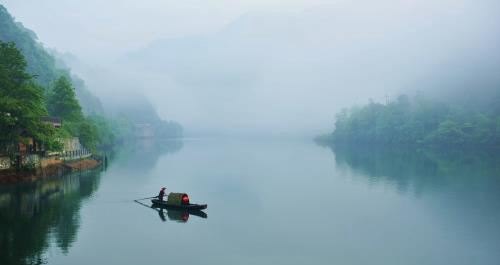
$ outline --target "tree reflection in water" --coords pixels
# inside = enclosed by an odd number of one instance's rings
[[[404,196],[410,194],[416,196],[434,216],[439,217],[446,226],[454,226],[457,231],[462,231],[467,240],[474,238],[486,248],[500,245],[500,231],[497,226],[500,221],[500,157],[497,150],[453,150],[445,149],[437,150],[364,146],[338,146],[328,146],[334,154],[337,168],[349,173],[351,177],[363,179],[374,185],[387,185],[393,187]]]
[[[362,176],[367,176],[372,183],[388,183],[396,187],[399,192],[413,192],[417,195],[434,191],[457,191],[466,186],[468,192],[480,191],[484,196],[485,192],[496,199],[500,199],[500,194],[496,191],[500,191],[500,158],[494,150],[439,150],[370,146],[346,146],[338,145],[329,147],[334,154],[337,166],[342,169],[352,170]]]
[[[46,251],[52,246],[57,246],[65,255],[69,251],[72,245],[77,239],[77,235],[80,225],[80,210],[84,201],[92,196],[98,189],[102,173],[98,170],[77,172],[44,178],[30,183],[19,183],[0,187],[0,265],[21,264],[43,264],[47,263]],[[115,172],[136,170],[134,171],[143,172],[152,169],[162,155],[174,153],[182,149],[183,143],[179,140],[153,140],[139,140],[126,143],[120,148],[106,153],[107,162],[122,162],[116,164],[133,164],[133,166],[114,168]],[[168,211],[166,216],[171,220],[186,222],[189,216],[184,213],[180,214]],[[104,168],[108,165],[105,163]]]
[[[56,244],[63,253],[67,253],[76,238],[80,223],[79,211],[84,200],[88,198],[98,189],[100,178],[100,171],[75,172],[68,175],[51,177],[30,183],[25,183],[0,187],[0,248],[2,253],[0,257],[0,264],[43,264],[47,262],[43,252],[52,244]]]

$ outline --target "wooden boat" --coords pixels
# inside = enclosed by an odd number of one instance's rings
[[[151,202],[152,202],[154,207],[159,207],[176,209],[193,210],[202,210],[207,208],[207,204],[190,204],[192,203],[186,204],[172,204],[167,202],[169,201],[161,201],[157,199],[152,199]]]

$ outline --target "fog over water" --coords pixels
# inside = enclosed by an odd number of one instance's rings
[[[164,1],[160,0],[124,1],[1,0],[16,19],[37,33],[41,42],[65,55],[68,64],[104,102],[132,100],[139,94],[151,100],[162,117],[182,123],[189,134],[212,133],[269,133],[278,135],[315,134],[329,131],[332,127],[335,113],[342,108],[365,103],[371,98],[377,101],[384,101],[403,92],[411,94],[416,90],[443,97],[472,90],[478,79],[486,83],[498,80],[500,36],[499,2],[491,0],[448,0],[314,1],[308,0],[280,1],[247,0],[241,1]]]
[[[47,0],[0,0],[0,255],[0,265],[19,264],[155,264],[159,262],[178,264],[262,264],[499,265],[500,256],[500,0]],[[13,41],[29,65],[24,69],[18,51],[4,41]],[[154,199],[163,197],[162,186],[167,190],[165,205]],[[25,70],[38,78],[32,84],[24,74]],[[93,170],[76,169],[89,164],[97,165]],[[181,194],[189,194],[188,206]],[[82,152],[90,155],[80,162]],[[43,46],[35,43],[34,33]]]

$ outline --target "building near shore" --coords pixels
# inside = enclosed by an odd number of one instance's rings
[[[25,132],[21,132],[21,141],[15,145],[12,146],[13,151],[0,150],[0,171],[15,168],[27,167],[30,168],[44,168],[53,165],[60,164],[65,161],[69,161],[87,158],[92,156],[92,153],[81,144],[78,137],[73,137],[60,140],[63,146],[62,151],[54,151],[46,150],[44,145],[36,140]],[[42,117],[41,120],[45,123],[50,124],[55,128],[61,128],[63,120],[58,117]]]

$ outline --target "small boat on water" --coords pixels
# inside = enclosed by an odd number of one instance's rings
[[[170,193],[168,196],[166,201],[161,201],[158,199],[152,199],[151,202],[153,203],[153,207],[159,207],[176,209],[191,210],[202,210],[207,208],[207,204],[194,204],[190,203],[188,194],[183,193]]]
[[[151,202],[152,202],[154,207],[159,207],[176,209],[195,210],[202,210],[207,208],[207,204],[190,204],[192,203],[184,204],[172,204],[167,202],[169,201],[161,201],[157,199],[152,199]]]
[[[160,202],[159,200],[156,204],[153,200],[153,205],[149,205],[141,202],[138,200],[133,200],[137,203],[141,205],[154,210],[157,211],[162,221],[167,221],[167,215],[169,220],[184,222],[182,223],[188,222],[189,216],[193,215],[202,218],[206,219],[208,217],[206,213],[201,210],[207,208],[206,205],[201,205],[202,209],[198,209],[195,207],[185,208],[173,207],[168,205],[164,205],[165,202]],[[151,198],[146,198],[149,199]]]

